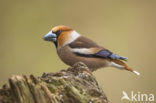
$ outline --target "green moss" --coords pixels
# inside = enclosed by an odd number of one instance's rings
[[[66,93],[67,91],[67,95],[68,94],[72,97],[70,98],[74,98],[71,100],[75,100],[75,102],[84,103],[88,103],[88,102],[84,95],[80,93],[78,89],[73,86],[69,86],[65,89],[67,89]]]
[[[56,93],[57,89],[53,84],[48,84],[47,86],[48,88],[51,92],[52,93]]]
[[[68,83],[63,79],[58,79],[60,80],[53,79],[52,82],[52,84],[56,86],[60,86]]]

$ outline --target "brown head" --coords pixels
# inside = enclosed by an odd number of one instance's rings
[[[71,28],[66,26],[57,26],[53,28],[52,29],[49,33],[44,36],[44,40],[49,41],[55,42],[54,43],[56,47],[61,47],[67,44],[72,42],[72,41],[78,37],[79,37],[79,34]]]

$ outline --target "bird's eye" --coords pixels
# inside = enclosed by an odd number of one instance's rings
[[[59,30],[54,33],[57,35],[57,39],[59,37],[62,32],[62,30]]]
[[[62,32],[62,30],[58,30],[56,33],[56,35],[58,35],[59,36]]]

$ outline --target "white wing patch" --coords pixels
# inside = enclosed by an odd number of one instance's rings
[[[83,48],[75,48],[71,50],[75,53],[84,54],[93,54],[92,50],[91,49]]]

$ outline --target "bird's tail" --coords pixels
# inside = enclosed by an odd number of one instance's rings
[[[140,73],[134,70],[127,65],[127,64],[120,60],[113,60],[111,61],[118,65],[122,66],[121,69],[126,69],[127,70],[136,74],[136,75],[140,75]],[[120,68],[119,66],[118,68]],[[125,68],[123,68],[123,67],[124,67]]]

